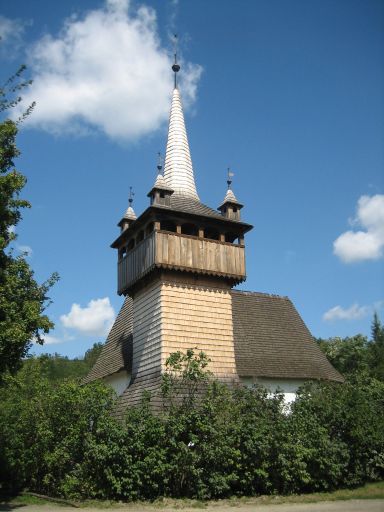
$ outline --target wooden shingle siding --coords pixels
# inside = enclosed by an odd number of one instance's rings
[[[137,376],[131,383],[131,384],[119,399],[117,403],[116,414],[117,417],[122,419],[126,411],[127,407],[139,405],[143,398],[144,393],[150,393],[151,397],[151,406],[153,410],[160,410],[162,405],[162,398],[160,390],[161,384],[161,380],[160,371],[149,374]]]
[[[128,371],[132,368],[131,384],[119,399],[118,414],[122,415],[127,406],[139,404],[145,389],[151,391],[153,408],[161,408],[161,375],[165,368],[165,361],[170,353],[196,347],[206,353],[211,360],[210,369],[221,380],[236,381],[240,377],[313,380],[318,379],[342,381],[343,377],[335,370],[318,347],[290,300],[286,297],[257,293],[234,291],[219,281],[215,287],[207,278],[196,278],[185,276],[178,280],[174,275],[167,279],[163,276],[139,292],[134,299],[126,298],[99,358],[85,381],[88,382],[116,372],[125,367]],[[130,359],[122,354],[130,347]],[[132,336],[132,324],[134,320],[135,326]]]
[[[162,287],[162,369],[164,370],[167,357],[178,350],[185,351],[189,348],[196,348],[205,352],[211,360],[209,368],[218,378],[230,378],[236,380],[237,376],[236,371],[233,337],[232,308],[230,289],[215,289],[197,285],[193,286],[165,282]]]
[[[82,382],[86,383],[93,380],[102,378],[118,372],[123,369],[130,373],[132,362],[132,333],[133,327],[132,323],[133,315],[133,302],[131,298],[127,296],[103,347],[99,357],[91,370]]]
[[[330,363],[313,338],[296,309],[288,297],[284,297],[254,292],[233,291],[232,295],[236,361],[239,377],[248,376],[284,379],[322,379],[343,382],[343,378],[340,374]]]
[[[160,281],[155,281],[152,286],[142,289],[133,300],[133,345],[132,374],[133,378],[140,374],[144,375],[159,369],[161,360],[161,286]]]

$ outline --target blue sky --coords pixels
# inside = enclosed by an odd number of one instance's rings
[[[16,165],[29,179],[23,195],[33,203],[17,228],[17,248],[31,247],[30,261],[40,282],[56,270],[62,279],[51,291],[52,304],[47,311],[56,324],[44,347],[34,347],[34,353],[57,352],[73,357],[82,355],[95,341],[102,341],[123,300],[116,295],[116,253],[108,247],[118,234],[117,224],[127,206],[129,186],[135,187],[135,213],[143,212],[155,177],[157,151],[164,152],[172,81],[169,65],[172,49],[170,34],[177,30],[180,41],[182,93],[197,187],[202,202],[217,208],[226,192],[226,170],[229,164],[235,173],[233,189],[244,206],[243,219],[255,226],[246,239],[248,280],[239,288],[290,296],[314,336],[324,337],[369,334],[374,308],[384,318],[384,3],[376,0],[264,0],[190,0],[96,1],[0,0],[1,59],[3,80],[24,61],[34,85],[24,94],[26,104],[36,99],[36,109],[19,134],[18,143],[22,153]]]

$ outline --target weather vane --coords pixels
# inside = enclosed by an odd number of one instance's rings
[[[177,74],[180,69],[180,65],[177,62],[177,53],[178,43],[177,34],[174,34],[174,63],[172,67],[172,69],[174,72],[174,88],[177,88]]]
[[[134,194],[133,189],[131,185],[129,188],[129,205],[132,206],[133,200],[135,193]]]
[[[158,158],[157,169],[159,174],[162,174],[162,170],[163,166],[162,167],[163,160],[160,150],[158,153]]]
[[[227,181],[228,189],[231,189],[232,179],[234,175],[235,174],[231,171],[230,167],[228,167],[227,172]]]

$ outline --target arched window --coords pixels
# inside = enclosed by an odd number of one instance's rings
[[[131,251],[135,246],[135,240],[133,239],[131,239],[128,244],[127,249],[129,251]]]
[[[144,232],[142,229],[137,235],[136,239],[136,243],[137,243],[141,242],[144,238]]]

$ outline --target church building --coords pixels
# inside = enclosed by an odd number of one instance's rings
[[[172,68],[175,74],[164,167],[158,164],[158,177],[148,194],[150,206],[137,218],[130,198],[128,209],[119,223],[120,233],[112,245],[118,252],[118,294],[126,297],[108,337],[99,358],[84,382],[102,379],[116,390],[119,397],[119,410],[122,415],[127,406],[139,404],[144,390],[150,390],[153,402],[160,401],[159,391],[166,360],[171,353],[192,348],[205,352],[211,361],[209,368],[218,379],[229,384],[261,384],[273,392],[278,388],[284,392],[287,401],[293,400],[298,387],[308,380],[322,380],[343,381],[342,376],[335,370],[315,343],[309,331],[289,298],[257,292],[245,292],[232,288],[246,279],[245,236],[253,227],[242,220],[241,211],[243,206],[237,199],[231,187],[231,175],[228,176],[228,189],[222,202],[215,211],[200,201],[196,188],[181,100],[176,78],[180,66],[175,62]]]

